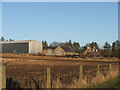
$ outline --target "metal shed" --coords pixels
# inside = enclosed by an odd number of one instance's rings
[[[42,43],[36,40],[24,40],[22,41],[0,41],[0,46],[2,47],[0,51],[0,52],[5,53],[35,53],[42,52]]]

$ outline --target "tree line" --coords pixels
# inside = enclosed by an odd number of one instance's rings
[[[94,47],[99,50],[100,56],[105,57],[113,57],[120,58],[120,40],[117,40],[112,43],[112,45],[109,45],[111,44],[106,41],[101,49],[98,44],[96,43],[98,42],[94,42],[88,43],[84,46],[81,47],[79,43],[80,42],[74,42],[76,41],[72,42],[70,39],[69,41],[63,42],[52,42],[49,46],[47,42],[48,41],[42,41],[43,45],[43,48],[49,47],[53,46],[51,47],[59,46],[57,45],[64,46],[62,45],[67,46],[72,47],[70,48],[74,50],[74,52],[78,53],[83,54],[83,52],[87,49],[88,45],[90,48],[94,48]]]
[[[0,41],[13,41],[15,40],[10,38],[9,40],[8,40],[3,37],[0,37]]]
[[[107,42],[105,42],[105,43],[102,50],[101,51],[101,55],[105,57],[115,57],[120,58],[120,40],[117,40],[113,42],[112,45],[112,46]]]

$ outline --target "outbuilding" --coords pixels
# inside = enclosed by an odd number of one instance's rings
[[[2,53],[37,53],[41,52],[42,54],[42,43],[36,40],[24,40],[22,41],[0,41],[0,46],[2,47],[0,51]]]

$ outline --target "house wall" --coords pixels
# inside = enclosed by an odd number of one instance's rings
[[[90,49],[86,49],[84,52],[84,54],[86,54],[92,52],[92,50]]]
[[[46,55],[52,56],[53,54],[53,50],[52,49],[48,49],[43,51],[45,54]]]
[[[47,55],[53,55],[53,50],[52,49],[48,49],[47,51]]]
[[[47,51],[46,49],[42,51],[44,52],[42,53],[45,53],[46,55]]]
[[[79,55],[79,53],[71,52],[65,52],[65,55],[72,55],[70,56],[75,55]]]
[[[65,51],[59,46],[53,51],[53,55],[56,56],[64,56],[65,55]]]

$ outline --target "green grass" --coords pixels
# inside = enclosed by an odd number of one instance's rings
[[[98,84],[94,86],[91,87],[94,88],[120,88],[120,76],[118,76],[105,82],[100,84]]]

